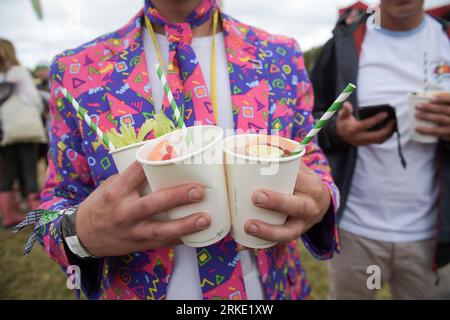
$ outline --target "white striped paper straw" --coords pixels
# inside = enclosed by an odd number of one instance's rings
[[[114,151],[115,149],[114,145],[111,143],[107,137],[96,124],[92,121],[90,117],[85,111],[79,104],[66,88],[62,88],[61,91],[64,96],[71,104],[76,111],[83,119],[94,132],[96,132],[97,136],[103,141],[106,146],[108,146],[110,152]]]
[[[163,86],[164,91],[168,99],[171,108],[175,118],[175,122],[177,123],[177,127],[182,129],[183,135],[188,146],[192,144],[192,140],[191,136],[187,130],[183,117],[180,112],[172,93],[169,86],[161,65],[158,63],[156,63],[155,66],[158,76]]]
[[[349,83],[338,97],[328,109],[324,114],[316,123],[314,127],[310,130],[306,136],[301,142],[302,145],[306,145],[317,135],[322,128],[328,124],[330,118],[338,111],[342,108],[343,104],[354,91],[356,88],[355,84]]]

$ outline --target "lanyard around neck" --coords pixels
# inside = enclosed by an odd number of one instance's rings
[[[211,101],[213,109],[214,117],[217,123],[218,117],[216,87],[216,41],[216,37],[215,37],[217,29],[218,24],[219,12],[220,11],[216,10],[213,16],[213,35],[211,53],[210,75],[211,87]],[[145,19],[146,25],[150,33],[154,46],[155,46],[157,58],[160,65],[164,68],[164,62],[163,62],[160,50],[153,27],[148,17],[145,14]]]

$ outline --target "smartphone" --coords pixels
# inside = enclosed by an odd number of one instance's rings
[[[359,118],[362,120],[369,118],[376,115],[377,114],[382,112],[386,112],[389,116],[381,122],[375,125],[368,130],[369,131],[374,131],[379,130],[383,128],[392,120],[395,122],[395,129],[397,126],[397,120],[396,115],[395,108],[390,105],[386,104],[381,104],[383,105],[378,105],[366,106],[360,107],[359,112]]]

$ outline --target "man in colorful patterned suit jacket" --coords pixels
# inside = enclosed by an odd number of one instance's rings
[[[261,238],[278,242],[277,246],[262,250],[246,250],[251,259],[244,264],[241,250],[229,235],[216,244],[195,250],[192,258],[178,257],[177,242],[180,236],[207,228],[210,222],[209,213],[199,213],[171,222],[154,222],[149,219],[152,215],[180,205],[201,200],[204,193],[202,186],[193,184],[178,186],[139,198],[136,189],[145,179],[142,168],[135,163],[119,176],[107,149],[97,142],[96,134],[84,123],[61,93],[61,88],[66,87],[103,131],[116,127],[121,119],[137,128],[147,119],[153,117],[158,100],[163,102],[163,111],[168,112],[167,100],[153,83],[154,77],[148,67],[155,59],[146,18],[151,21],[162,55],[167,55],[168,48],[177,55],[184,52],[193,68],[208,65],[209,54],[202,55],[202,40],[210,48],[214,12],[220,8],[211,0],[162,1],[146,0],[145,7],[124,27],[72,50],[68,50],[57,56],[52,65],[52,90],[49,165],[41,207],[56,213],[46,215],[39,228],[38,239],[50,256],[66,270],[73,264],[80,268],[82,289],[89,299],[241,299],[252,298],[275,299],[304,299],[310,291],[300,260],[298,238],[302,238],[309,250],[319,259],[329,259],[337,249],[335,217],[338,201],[338,191],[333,183],[327,161],[315,141],[309,144],[298,172],[294,196],[269,190],[259,190],[249,196],[257,206],[288,214],[289,218],[284,226],[275,226],[256,221],[247,221],[246,232]],[[276,133],[300,141],[313,125],[311,110],[313,103],[312,89],[305,69],[302,55],[295,41],[287,37],[275,36],[241,23],[220,12],[217,40],[217,65],[216,76],[220,102],[218,122],[214,117],[209,103],[199,99],[197,90],[180,92],[174,89],[178,104],[184,106],[184,120],[189,127],[195,121],[226,126],[223,114],[229,111],[231,127],[235,130]],[[179,21],[188,21],[194,38],[179,46],[173,38],[165,38],[170,28],[180,30],[188,25]],[[78,243],[91,257],[79,258],[64,225],[69,216],[76,217],[74,225]],[[182,85],[204,82],[205,77],[188,70]],[[196,268],[195,272],[185,272],[193,262]],[[194,283],[194,290],[185,289],[188,282]],[[177,61],[175,71],[182,67],[182,61]]]

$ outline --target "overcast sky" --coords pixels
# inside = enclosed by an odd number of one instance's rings
[[[0,0],[0,37],[6,38],[14,42],[20,59],[23,64],[31,68],[41,61],[48,61],[56,54],[65,49],[73,48],[102,34],[117,29],[128,21],[140,8],[145,0],[41,0],[43,10],[44,20],[38,20],[32,8],[31,0]],[[304,50],[323,43],[330,37],[332,28],[337,18],[337,8],[352,4],[355,0],[233,0],[223,0],[225,12],[242,21],[274,33],[288,35],[296,39]],[[426,8],[449,3],[450,0],[426,0]],[[367,0],[366,3],[376,4],[379,0]]]

